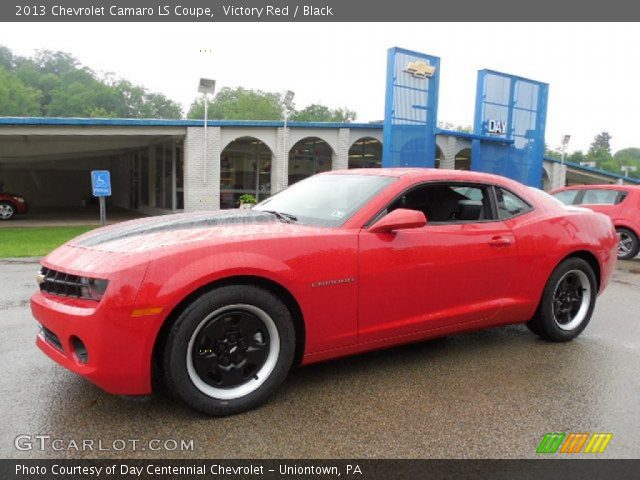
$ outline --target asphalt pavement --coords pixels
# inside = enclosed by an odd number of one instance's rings
[[[296,369],[268,404],[254,411],[227,418],[209,418],[188,409],[165,393],[156,394],[141,402],[110,395],[52,362],[33,345],[37,327],[29,312],[28,299],[35,288],[35,260],[0,260],[0,358],[2,399],[0,405],[0,457],[7,458],[155,458],[534,458],[538,443],[546,432],[605,432],[614,434],[603,456],[609,458],[640,458],[640,261],[622,262],[608,290],[600,297],[590,325],[579,338],[565,345],[538,340],[523,326],[510,326],[448,337]]]

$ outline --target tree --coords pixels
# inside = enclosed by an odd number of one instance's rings
[[[33,111],[33,103],[26,103],[24,109],[29,111],[28,115],[53,116],[119,117],[128,118],[182,118],[182,111],[180,105],[161,94],[149,92],[143,87],[122,79],[117,79],[111,74],[99,76],[89,68],[80,64],[77,59],[65,52],[39,51],[31,58],[18,57],[5,47],[0,47],[0,64],[12,80],[3,81],[1,87],[6,88],[18,85],[15,95],[23,95],[19,85],[36,92],[39,105],[38,111]],[[9,108],[9,99],[0,102],[0,115],[15,115],[15,106]]]
[[[613,156],[613,160],[617,169],[618,169],[618,173],[622,173],[622,166],[632,166],[636,167],[636,172],[629,171],[628,174],[631,177],[640,178],[640,148],[635,148],[631,147],[633,148],[628,148],[617,151]]]
[[[7,116],[38,116],[40,109],[40,100],[38,91],[25,85],[5,68],[0,65],[0,115]]]
[[[12,51],[6,47],[0,45],[0,67],[4,67],[7,70],[12,70],[14,66],[14,59]]]
[[[241,87],[235,88],[223,87],[214,98],[209,100],[208,107],[208,118],[223,120],[279,120],[283,118],[282,96],[277,93],[246,89]],[[346,108],[333,109],[320,104],[312,104],[301,110],[294,109],[290,116],[290,120],[296,121],[335,122],[350,122],[356,118],[356,113]],[[200,119],[204,118],[204,100],[200,98],[193,102],[187,114],[187,118]]]
[[[594,140],[591,145],[586,157],[588,161],[595,161],[597,166],[600,167],[605,163],[609,163],[612,158],[610,142],[612,137],[607,131],[604,131],[595,136]]]
[[[241,87],[233,89],[225,86],[208,103],[208,118],[213,119],[238,120],[278,120],[282,118],[281,98],[279,94],[247,89]],[[193,102],[187,114],[187,118],[198,119],[204,118],[204,100],[200,98]]]
[[[347,123],[356,119],[356,112],[345,108],[332,109],[326,106],[319,104],[312,104],[299,111],[294,111],[290,117],[292,121],[321,122],[336,122]]]
[[[473,129],[470,125],[462,126],[464,125],[459,125],[449,122],[444,122],[438,121],[438,128],[442,130],[447,130],[461,132],[472,133]]]

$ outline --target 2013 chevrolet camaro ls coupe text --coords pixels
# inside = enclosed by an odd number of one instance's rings
[[[194,409],[216,416],[240,412],[261,404],[276,390],[294,364],[305,364],[453,333],[524,321],[532,332],[550,341],[568,341],[579,335],[589,322],[597,295],[606,287],[616,264],[617,236],[609,217],[583,208],[567,206],[543,192],[497,176],[472,172],[420,169],[373,169],[328,172],[305,179],[249,210],[190,213],[137,220],[95,230],[73,240],[44,258],[38,278],[40,289],[31,299],[32,312],[41,325],[36,344],[52,359],[115,395],[144,395],[152,392],[152,376],[163,380],[169,389]]]

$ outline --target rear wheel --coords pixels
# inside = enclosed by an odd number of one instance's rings
[[[293,361],[295,346],[295,333],[290,313],[283,303],[271,293],[258,287],[237,285],[222,287],[206,293],[192,303],[179,317],[169,333],[164,353],[164,366],[165,378],[168,388],[191,407],[206,414],[219,416],[237,413],[253,408],[263,403],[273,393],[286,377]]]
[[[637,235],[632,231],[626,228],[621,227],[616,229],[618,240],[618,259],[625,260],[629,260],[634,258],[637,256],[640,249],[640,242]]]
[[[10,202],[2,201],[0,204],[0,220],[9,220],[14,217],[16,213],[16,209],[14,205]]]
[[[583,259],[574,257],[565,260],[558,265],[551,275],[544,289],[541,301],[534,316],[527,324],[528,328],[534,333],[545,339],[558,342],[568,341],[578,336],[586,327],[591,317],[594,308],[597,291],[596,278],[590,265]]]

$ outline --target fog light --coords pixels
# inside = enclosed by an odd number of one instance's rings
[[[86,347],[82,341],[76,336],[71,336],[71,343],[73,348],[74,354],[79,364],[86,364],[88,361],[88,353]]]

